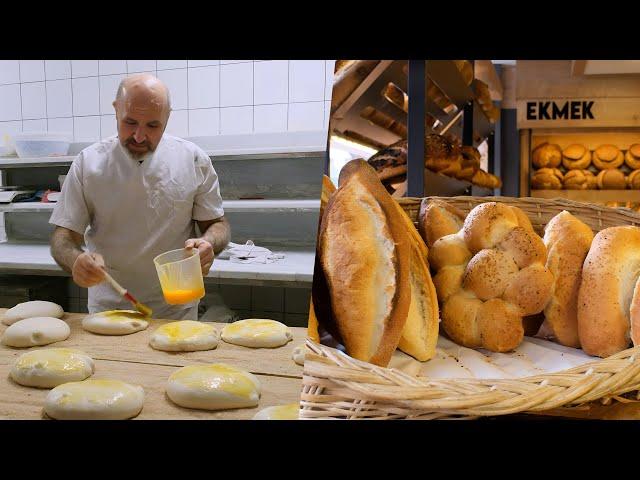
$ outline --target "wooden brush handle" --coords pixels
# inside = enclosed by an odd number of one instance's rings
[[[127,293],[127,290],[125,289],[118,283],[103,269],[105,278],[118,293],[123,296]]]

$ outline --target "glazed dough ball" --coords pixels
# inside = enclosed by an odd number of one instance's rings
[[[45,345],[64,340],[70,336],[70,329],[67,323],[57,318],[49,317],[35,317],[18,321],[7,328],[2,336],[1,343],[8,346],[20,348]]]
[[[194,365],[183,367],[171,375],[168,380],[166,392],[170,399],[178,405],[187,408],[210,410],[218,410],[251,407],[258,405],[261,392],[261,385],[257,378],[250,372],[222,363],[207,365]]]
[[[150,346],[155,349],[166,351],[197,351],[208,350],[216,348],[219,342],[219,332],[215,329],[213,325],[203,322],[188,320],[182,320],[165,324],[155,330],[150,339]]]
[[[16,322],[27,318],[38,317],[47,317],[60,318],[65,314],[61,306],[52,302],[44,301],[29,301],[27,302],[21,303],[6,311],[2,321],[6,325],[11,325]]]
[[[293,350],[292,357],[295,363],[301,366],[304,366],[305,356],[307,350],[305,344],[300,344],[302,345],[299,345]]]
[[[52,388],[67,382],[81,381],[92,375],[95,369],[93,360],[85,353],[79,350],[64,348],[52,348],[33,350],[20,355],[13,365],[9,376],[17,383],[24,386],[43,388]]]
[[[299,420],[299,415],[300,405],[297,403],[268,407],[259,411],[253,418],[253,420]]]
[[[278,321],[266,319],[245,319],[226,325],[222,332],[222,339],[227,343],[254,348],[273,348],[282,346],[292,340],[292,332],[287,326]]]
[[[82,327],[89,332],[104,335],[125,335],[134,333],[148,328],[148,323],[145,319],[144,315],[136,311],[126,310],[113,310],[98,313],[85,317],[82,322]]]
[[[63,420],[123,420],[137,416],[142,409],[144,401],[144,391],[142,387],[125,383],[119,380],[103,379],[89,379],[83,381],[66,383],[58,386],[49,392],[45,401],[45,413],[51,418]]]

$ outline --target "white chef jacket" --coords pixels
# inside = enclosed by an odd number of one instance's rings
[[[104,258],[108,273],[138,300],[152,308],[154,317],[174,319],[193,318],[197,310],[198,300],[184,305],[168,305],[164,300],[153,260],[155,256],[170,250],[183,248],[186,240],[195,236],[195,220],[204,221],[216,219],[224,215],[217,175],[207,154],[192,142],[165,134],[154,152],[146,156],[142,163],[132,157],[120,143],[117,136],[110,137],[85,149],[74,159],[64,183],[60,199],[54,209],[49,223],[69,229],[83,235],[88,251],[100,253]],[[131,305],[113,290],[106,281],[88,289],[88,309],[90,313],[114,309],[132,309]]]

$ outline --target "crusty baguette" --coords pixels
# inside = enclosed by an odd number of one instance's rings
[[[352,160],[341,170],[339,188],[330,199],[322,221],[318,245],[319,262],[325,278],[330,298],[333,322],[348,353],[352,357],[382,366],[387,365],[400,340],[410,307],[411,295],[409,280],[410,271],[411,239],[407,234],[403,220],[398,216],[395,204],[378,179],[372,167],[362,160]],[[318,313],[318,306],[314,295],[314,303]]]
[[[380,60],[359,60],[355,61],[351,61],[334,74],[331,107],[331,113],[335,112],[373,70],[378,64]]]
[[[582,277],[582,267],[594,237],[593,233],[587,225],[566,211],[562,211],[551,219],[546,226],[543,240],[547,249],[547,267],[554,277],[554,285],[552,297],[544,310],[545,319],[538,334],[543,337],[552,339],[563,345],[576,348],[580,347],[578,332],[577,310],[578,294]]]

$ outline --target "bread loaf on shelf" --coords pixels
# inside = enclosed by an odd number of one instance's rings
[[[621,150],[614,145],[606,144],[596,148],[593,153],[592,159],[594,166],[601,170],[612,169],[616,169],[622,165],[624,161],[624,156]]]
[[[578,295],[582,277],[582,267],[594,237],[593,233],[588,226],[567,211],[563,211],[552,218],[546,226],[543,240],[548,254],[546,265],[555,279],[552,296],[544,311],[544,321],[538,333],[539,336],[553,340],[563,345],[575,348],[580,348],[578,332],[577,307]]]
[[[451,339],[464,346],[502,352],[513,350],[521,343],[524,334],[523,317],[540,313],[546,305],[552,293],[553,276],[546,267],[547,253],[541,238],[536,234],[526,215],[519,209],[495,202],[489,202],[477,206],[468,214],[460,231],[454,234],[446,235],[436,240],[429,252],[429,261],[436,273],[434,281],[441,305],[442,327]]]
[[[597,184],[596,177],[590,170],[569,170],[564,176],[562,181],[564,189],[578,190],[597,189]]]
[[[555,168],[559,167],[562,161],[562,151],[559,145],[545,142],[534,149],[532,156],[532,163],[537,168]]]
[[[609,169],[605,170],[601,170],[596,177],[597,185],[599,189],[626,189],[627,183],[626,177],[622,171],[618,169]]]
[[[633,144],[629,146],[625,154],[625,162],[630,169],[635,170],[640,169],[640,144]]]
[[[572,144],[565,148],[562,153],[563,154],[562,161],[563,166],[568,170],[575,169],[585,170],[591,165],[591,152],[585,146],[578,144]]]
[[[378,152],[370,157],[367,161],[376,171],[379,179],[383,181],[406,174],[407,170],[407,140],[401,140]]]
[[[469,86],[471,85],[474,79],[474,73],[472,64],[467,60],[453,60],[457,68],[460,72],[463,78],[466,85]]]
[[[595,237],[584,263],[578,302],[578,329],[580,342],[583,350],[588,354],[603,357],[607,357],[627,348],[632,341],[634,345],[640,345],[640,286],[638,282],[640,267],[640,228],[633,226],[609,227],[599,232]]]
[[[461,164],[461,170],[456,173],[456,178],[467,181],[471,181],[478,170],[480,169],[481,155],[477,148],[470,146],[461,146],[461,153],[462,157]]]
[[[564,176],[560,170],[556,168],[542,168],[535,171],[531,181],[532,187],[536,189],[562,189],[563,181]]]
[[[627,184],[628,188],[633,189],[640,189],[640,169],[636,170],[633,170],[627,177]]]
[[[451,142],[443,136],[435,134],[426,135],[425,146],[425,166],[429,169],[437,173],[442,173],[446,175],[455,176],[462,168],[462,156],[459,146]]]

